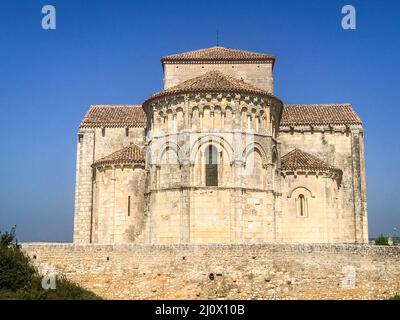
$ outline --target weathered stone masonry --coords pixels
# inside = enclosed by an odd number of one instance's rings
[[[164,89],[148,98],[140,105],[118,106],[91,106],[80,126],[78,136],[74,234],[74,243],[113,244],[118,243],[156,244],[219,243],[368,243],[367,207],[366,203],[363,131],[362,122],[349,104],[284,105],[282,101],[273,95],[273,72],[275,57],[267,54],[224,48],[219,46],[163,57]]]
[[[287,105],[273,95],[275,56],[221,47],[220,46],[163,57],[164,89],[150,97],[140,105],[124,105],[90,106],[78,130],[74,230],[74,244],[54,244],[36,243],[24,244],[23,248],[40,271],[45,266],[53,266],[60,275],[64,275],[105,298],[117,299],[371,299],[390,297],[400,291],[400,248],[359,245],[368,243],[363,130],[361,121],[349,104]]]
[[[363,245],[293,244],[214,245],[136,245],[132,244],[108,245],[89,245],[30,243],[22,246],[39,270],[46,264],[54,267],[59,274],[63,274],[105,298],[112,299],[312,299],[382,299],[392,296],[400,291],[400,248]],[[355,288],[343,288],[343,282],[346,278],[345,269],[355,267]]]

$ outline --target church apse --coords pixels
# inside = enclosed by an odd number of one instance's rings
[[[136,106],[92,106],[83,121],[78,132],[77,174],[74,237],[75,243],[124,243],[128,242],[158,244],[175,243],[262,243],[271,242],[366,243],[368,238],[365,190],[363,128],[360,120],[349,104],[319,105],[286,105],[273,94],[273,70],[276,58],[271,55],[218,47],[162,57],[164,76],[164,88]]]

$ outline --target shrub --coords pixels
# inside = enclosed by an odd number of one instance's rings
[[[384,236],[381,234],[380,236],[375,239],[375,244],[378,245],[389,245],[388,242],[388,238]]]
[[[30,264],[29,259],[23,252],[17,242],[15,234],[15,226],[10,232],[0,233],[0,299],[21,299],[40,300],[44,299],[59,300],[80,300],[102,299],[93,293],[68,280],[64,277],[57,277],[56,282],[56,289],[52,289],[46,290],[42,288],[42,278],[34,267]]]
[[[30,300],[96,300],[101,298],[97,296],[93,293],[80,287],[80,286],[68,280],[64,277],[57,278],[56,285],[56,289],[44,290],[41,285],[41,277],[37,276],[33,277],[30,287],[26,289],[22,289],[14,291],[8,290],[0,290],[0,299],[7,299]]]
[[[30,286],[33,277],[35,273],[35,269],[29,264],[29,259],[20,249],[20,247],[15,239],[15,226],[10,232],[0,233],[0,289],[6,289],[14,291]]]

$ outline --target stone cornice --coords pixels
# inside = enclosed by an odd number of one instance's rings
[[[336,132],[341,133],[350,132],[350,131],[355,129],[360,131],[362,133],[363,129],[362,125],[304,125],[288,126],[284,125],[286,126],[280,126],[279,128],[279,132],[287,133],[294,132],[299,133],[310,132],[331,133]]]
[[[252,59],[243,59],[241,60],[214,60],[216,61],[208,60],[167,60],[163,61],[163,65],[170,64],[274,64],[274,60],[272,59],[268,60]]]

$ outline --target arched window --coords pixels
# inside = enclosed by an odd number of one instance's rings
[[[272,175],[272,186],[274,190],[275,188],[275,181],[278,177],[276,176],[278,175],[277,168],[277,162],[278,158],[276,149],[275,146],[272,150],[272,159],[271,159],[273,164]]]
[[[304,195],[300,194],[299,197],[299,212],[300,216],[304,216],[305,214],[305,200]]]
[[[272,155],[272,163],[275,164],[276,164],[277,160],[277,152],[275,148],[273,148]]]
[[[298,197],[297,202],[297,206],[298,216],[301,217],[306,217],[307,215],[307,209],[308,211],[307,205],[307,201],[306,197],[302,194],[301,193]]]
[[[206,176],[206,186],[218,186],[218,152],[215,146],[211,145],[209,145],[206,149],[205,155]]]

